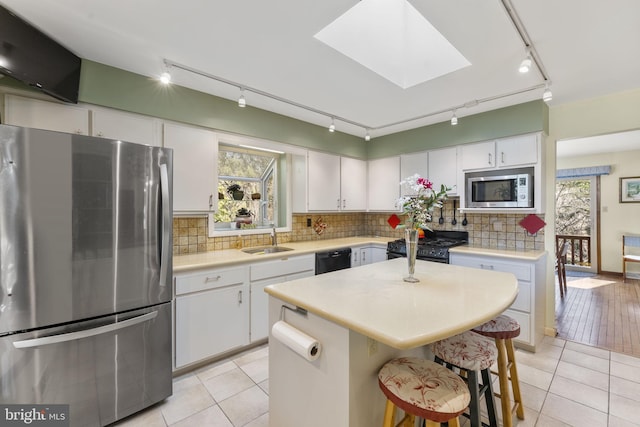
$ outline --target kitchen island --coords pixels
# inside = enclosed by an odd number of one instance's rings
[[[265,290],[269,295],[269,317],[271,326],[280,319],[318,340],[322,346],[319,359],[308,361],[271,336],[269,340],[269,363],[270,425],[279,427],[298,426],[337,426],[352,427],[381,425],[384,408],[384,398],[377,385],[377,372],[386,361],[401,355],[431,357],[427,344],[467,330],[496,316],[512,304],[517,295],[517,280],[513,274],[488,271],[417,260],[415,276],[421,281],[414,284],[401,281],[407,270],[407,260],[399,258],[378,263],[269,286]],[[282,309],[282,305],[306,310],[306,314]]]

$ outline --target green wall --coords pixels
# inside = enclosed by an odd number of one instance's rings
[[[221,131],[281,142],[316,150],[363,159],[371,159],[527,133],[541,131],[548,135],[548,107],[542,100],[530,102],[469,116],[460,117],[458,126],[451,126],[448,121],[380,137],[365,142],[362,138],[339,132],[330,133],[326,128],[253,107],[238,108],[236,102],[175,85],[164,86],[155,79],[83,59],[79,95],[80,102],[103,106],[209,128]],[[10,78],[0,79],[0,85],[31,89]]]
[[[367,147],[367,158],[371,159],[444,147],[540,131],[548,134],[548,107],[541,99],[517,105],[459,118],[459,124],[453,127],[448,121],[380,137],[371,140]]]

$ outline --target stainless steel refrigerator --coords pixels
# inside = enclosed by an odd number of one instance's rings
[[[172,207],[172,151],[167,149],[100,138],[0,125],[0,404],[69,404],[71,426],[93,426],[109,424],[168,397],[172,392],[171,349]]]

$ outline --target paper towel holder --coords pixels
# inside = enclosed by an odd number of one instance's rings
[[[284,316],[285,310],[286,309],[301,315],[305,317],[307,316],[308,312],[307,310],[298,306],[294,308],[290,307],[286,305],[282,305],[281,308],[280,320],[284,320]]]

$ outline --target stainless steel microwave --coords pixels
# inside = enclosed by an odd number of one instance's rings
[[[465,173],[466,189],[466,207],[471,208],[534,208],[533,187],[534,187],[533,176],[533,168],[523,168],[519,169],[501,170],[481,172]]]

